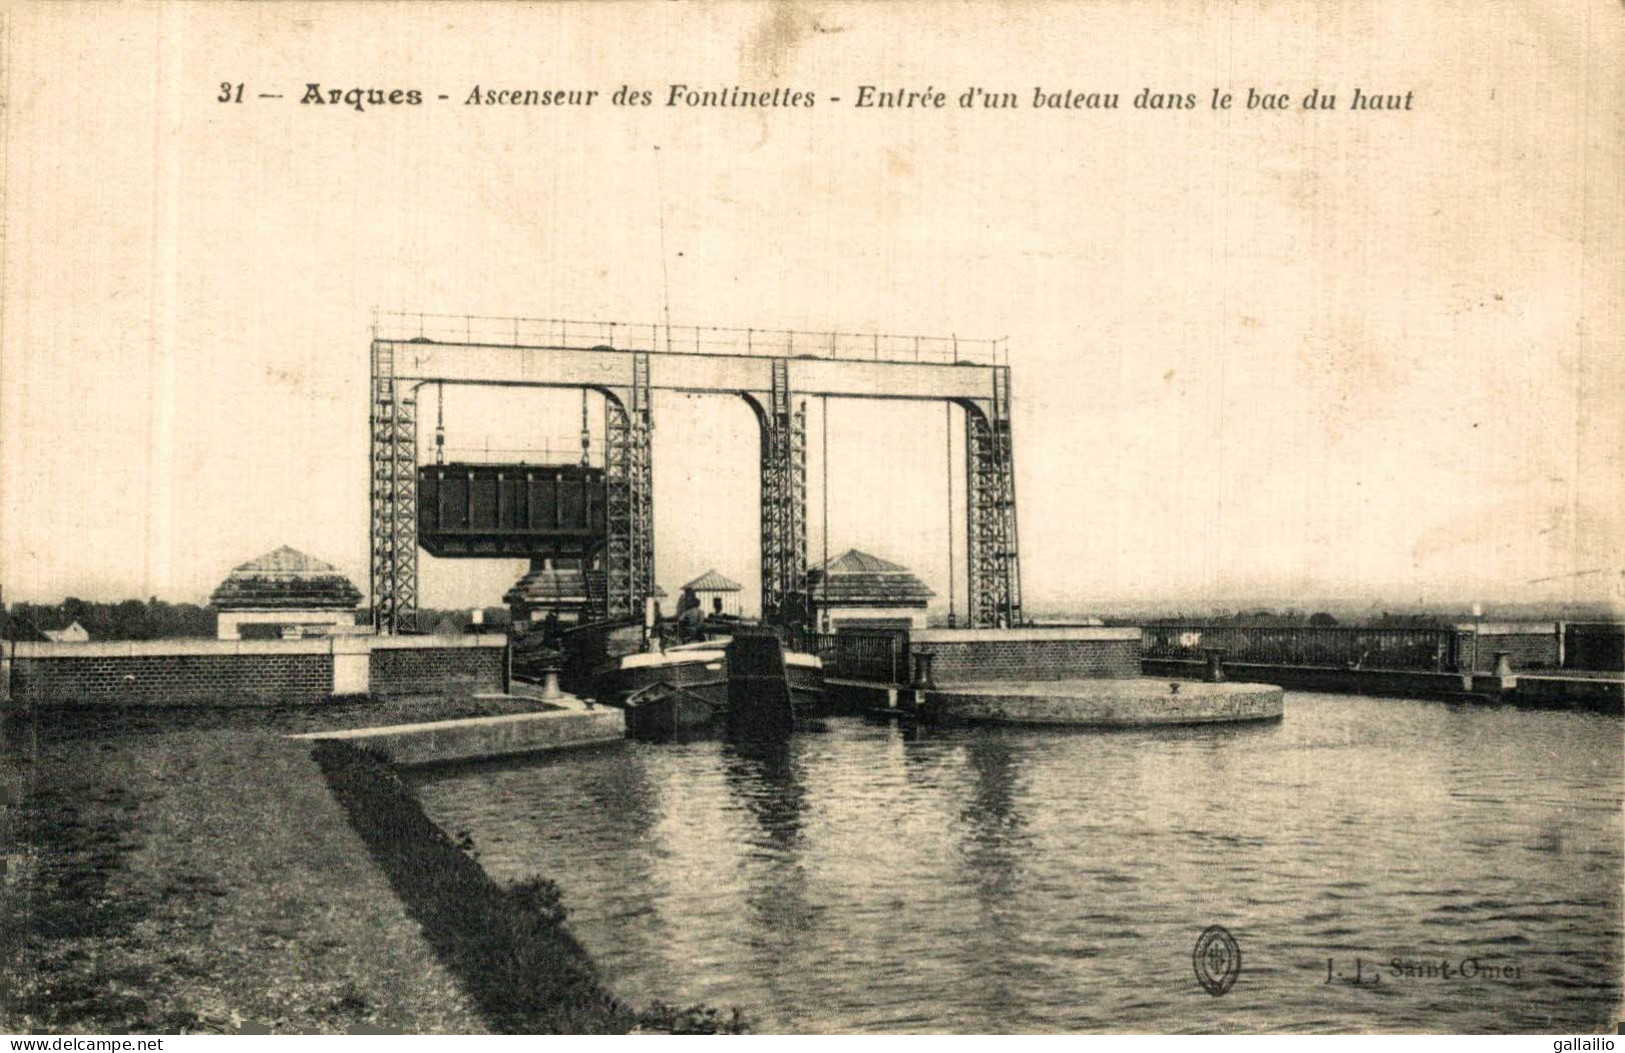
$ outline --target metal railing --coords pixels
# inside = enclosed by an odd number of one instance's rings
[[[1569,622],[1561,627],[1563,648],[1562,667],[1572,670],[1607,672],[1625,672],[1625,624],[1599,622],[1585,623]]]
[[[377,311],[374,316],[373,339],[388,341],[413,341],[586,349],[602,348],[688,354],[808,358],[836,360],[996,366],[1008,364],[1008,337],[993,339],[855,332],[684,326],[646,323]]]
[[[909,661],[907,637],[904,633],[845,631],[818,635],[818,654],[822,661],[824,677],[898,685],[907,683],[909,675]]]
[[[550,445],[523,447],[493,447],[487,444],[483,446],[462,445],[431,448],[429,457],[442,456],[445,462],[474,463],[498,462],[523,464],[540,467],[576,466],[581,463],[582,450],[579,444]],[[588,466],[601,468],[605,465],[601,445],[588,450]],[[423,467],[433,467],[428,461],[422,461]]]
[[[1329,627],[1254,627],[1183,624],[1142,626],[1142,656],[1146,658],[1200,660],[1208,650],[1223,650],[1226,661],[1341,668],[1449,671],[1458,669],[1458,634],[1452,629]]]

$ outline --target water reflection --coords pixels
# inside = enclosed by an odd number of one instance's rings
[[[986,962],[986,983],[974,998],[983,1012],[1016,1003],[1031,977],[1021,962],[1022,925],[1010,915],[1016,903],[1024,836],[1019,804],[1021,751],[1018,738],[996,732],[971,739],[963,749],[970,783],[960,813],[960,854],[964,862],[958,879],[972,890],[977,907],[976,954]]]
[[[741,737],[727,739],[720,745],[724,778],[730,792],[756,820],[768,846],[787,854],[793,850],[800,838],[802,823],[802,807],[806,792],[799,779],[792,741],[789,737]]]
[[[471,830],[488,871],[505,880],[542,873],[563,885],[574,928],[623,998],[740,1006],[766,1031],[1295,1030],[1591,1030],[1611,1023],[1621,970],[1620,789],[1625,758],[1617,718],[1293,694],[1281,725],[1114,734],[929,729],[915,733],[850,720],[780,743],[639,744],[529,765],[421,776],[419,789],[431,814],[450,831]],[[1390,982],[1377,993],[1324,984],[1327,956],[1387,963],[1393,956],[1489,959],[1519,965],[1523,977],[1509,987]],[[1194,938],[1212,923],[1226,924],[1244,947],[1245,973],[1223,1000],[1204,995],[1190,970]]]

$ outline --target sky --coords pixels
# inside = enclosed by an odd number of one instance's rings
[[[1133,601],[1208,603],[1337,596],[1406,602],[1625,601],[1621,189],[1625,38],[1616,3],[1535,4],[1188,3],[830,5],[31,5],[6,10],[4,299],[0,333],[0,584],[8,601],[149,596],[200,603],[232,566],[284,543],[334,563],[366,588],[368,345],[373,310],[1009,338],[1024,591],[1033,610]],[[910,566],[947,600],[950,545],[963,558],[961,438],[938,405],[837,402],[810,406],[811,556],[856,547]],[[712,567],[757,589],[757,426],[743,400],[662,394],[655,403],[656,577],[668,590]],[[472,450],[576,445],[581,402],[569,392],[485,396],[447,393],[447,445]],[[524,565],[424,558],[422,603],[435,608],[495,603]],[[812,109],[691,109],[660,105],[672,84],[814,92]],[[588,108],[469,107],[475,88],[599,89]],[[309,84],[423,91],[422,106],[315,106],[297,101]],[[859,86],[946,92],[945,110],[855,108]],[[1116,112],[1032,109],[1038,90],[1120,93]],[[971,86],[1017,94],[1014,111],[961,110],[956,96]],[[1354,88],[1412,97],[1409,112],[1350,111]],[[1191,111],[1134,110],[1140,89],[1197,97]],[[631,110],[605,104],[622,84],[652,91],[656,105]],[[1290,94],[1285,113],[1245,109],[1249,89]],[[1311,87],[1340,97],[1329,113],[1298,105]],[[217,101],[241,82],[244,102]]]

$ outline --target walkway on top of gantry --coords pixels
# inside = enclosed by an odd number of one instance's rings
[[[374,311],[373,340],[397,342],[426,342],[515,347],[538,347],[589,350],[600,349],[728,356],[747,356],[903,363],[961,364],[987,366],[1008,366],[1008,337],[988,339],[878,333],[714,327],[645,323]]]

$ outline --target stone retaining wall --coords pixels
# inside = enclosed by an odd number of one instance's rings
[[[1038,684],[970,683],[925,693],[926,719],[948,722],[1045,725],[1119,728],[1277,720],[1283,716],[1283,688],[1252,683],[1182,684],[1174,691],[1167,685],[1141,679],[1106,681],[1097,679],[1085,681],[1057,681]]]

